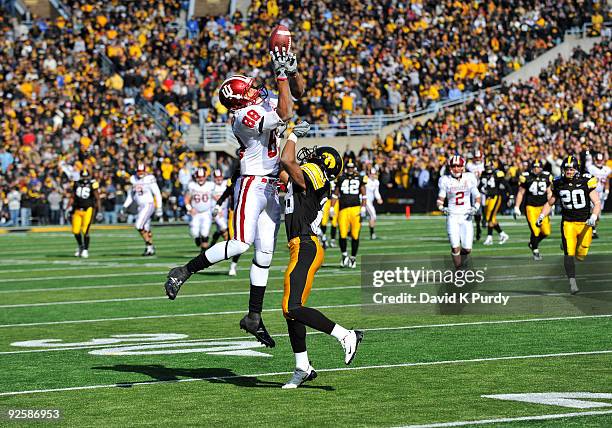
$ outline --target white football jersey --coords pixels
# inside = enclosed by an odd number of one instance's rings
[[[368,179],[366,183],[366,196],[368,201],[373,201],[378,199],[382,199],[379,191],[379,180],[375,178],[372,178],[368,177]]]
[[[476,177],[471,172],[464,172],[460,179],[455,178],[450,175],[444,175],[439,178],[439,198],[447,197],[449,214],[468,214],[472,205],[471,200],[471,196],[479,196]]]
[[[226,190],[227,189],[229,180],[225,180],[219,185],[217,185],[217,184],[213,182],[214,187],[213,188],[212,192],[213,204],[215,204]],[[228,199],[226,199],[223,203],[221,207],[223,209],[227,208],[228,203]]]
[[[476,178],[479,179],[485,167],[484,162],[475,162],[469,161],[471,162],[468,162],[466,167],[467,171],[473,173]]]
[[[596,188],[597,192],[602,193],[604,192],[606,183],[608,182],[610,175],[612,171],[608,166],[604,164],[601,168],[592,163],[587,163],[586,166],[588,173],[597,178],[598,183]]]
[[[154,176],[150,174],[140,178],[133,174],[130,178],[130,182],[132,186],[132,190],[131,195],[138,205],[142,206],[150,203],[154,203],[156,208],[162,207],[161,193]]]
[[[262,104],[253,105],[237,110],[232,122],[232,129],[241,147],[241,175],[267,176],[265,175],[278,176],[280,159],[279,139],[275,130],[284,123],[276,112],[277,99],[266,99]]]
[[[213,194],[214,183],[209,181],[208,181],[201,185],[194,181],[191,181],[188,185],[188,191],[191,197],[190,203],[193,208],[199,213],[205,212],[211,210],[215,202],[212,196]]]

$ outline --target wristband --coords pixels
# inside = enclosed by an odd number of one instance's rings
[[[187,210],[190,211],[194,208],[192,206],[191,204],[187,204],[186,207]]]

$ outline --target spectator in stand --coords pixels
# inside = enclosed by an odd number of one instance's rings
[[[62,198],[62,194],[56,189],[58,188],[53,188],[51,192],[48,194],[47,199],[49,205],[50,213],[50,223],[54,225],[59,225],[60,223]]]

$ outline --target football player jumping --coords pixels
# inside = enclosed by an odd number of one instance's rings
[[[575,267],[575,260],[583,261],[586,257],[592,240],[592,232],[601,211],[601,205],[598,192],[596,191],[597,179],[589,174],[579,174],[580,165],[579,160],[574,156],[568,156],[561,165],[562,175],[554,180],[552,186],[552,194],[544,206],[535,224],[540,228],[558,198],[561,202],[562,212],[561,231],[562,245],[564,252],[564,268],[569,281],[571,294],[576,294],[579,290],[576,280]]]
[[[383,203],[379,189],[379,182],[377,172],[375,168],[371,168],[365,187],[366,189],[366,209],[369,219],[370,239],[375,240],[377,239],[375,231],[376,219],[376,210],[374,204],[375,200],[379,205]]]
[[[536,226],[537,219],[542,210],[543,206],[552,194],[550,187],[552,182],[552,176],[548,171],[544,171],[540,161],[536,160],[529,166],[529,171],[523,172],[519,178],[519,189],[516,197],[514,211],[516,217],[521,216],[520,205],[525,198],[525,213],[528,225],[531,233],[530,238],[529,247],[532,251],[534,260],[538,261],[542,259],[539,249],[539,243],[551,234],[551,229],[550,220],[548,216],[544,218],[540,227]]]
[[[289,264],[284,277],[284,293],[282,303],[282,310],[287,322],[290,341],[295,356],[296,366],[293,377],[282,387],[286,389],[296,388],[306,381],[314,379],[317,375],[309,360],[306,345],[306,326],[310,327],[334,337],[340,342],[344,350],[346,364],[351,364],[363,336],[363,332],[347,329],[333,322],[316,309],[305,306],[312,286],[315,274],[323,262],[324,252],[317,236],[320,232],[319,226],[322,216],[322,209],[330,193],[330,183],[342,170],[343,160],[334,148],[328,147],[301,150],[296,161],[295,146],[297,139],[308,132],[309,126],[308,122],[302,122],[293,129],[283,149],[281,161],[285,170],[281,174],[281,178],[287,185],[287,193],[285,199],[285,223],[290,255]]]
[[[479,211],[481,199],[477,180],[473,174],[465,171],[465,160],[460,156],[456,155],[449,158],[448,165],[451,175],[444,175],[440,177],[438,185],[439,189],[437,204],[440,211],[447,215],[447,231],[450,243],[453,262],[456,269],[461,268],[467,255],[471,253],[474,235],[472,217]],[[446,199],[448,202],[447,207],[443,206]]]
[[[78,246],[74,257],[88,258],[89,254],[88,252],[90,239],[89,233],[90,227],[93,222],[94,213],[97,212],[95,220],[99,221],[102,214],[99,192],[99,185],[97,181],[91,177],[89,170],[85,168],[81,171],[79,180],[74,183],[72,194],[66,210],[67,214],[73,211],[72,216],[72,231],[77,242]]]
[[[228,241],[217,243],[185,265],[171,269],[165,284],[166,294],[171,300],[175,299],[180,288],[194,272],[198,272],[214,264],[245,252],[254,244],[255,252],[250,271],[250,293],[248,314],[240,321],[240,327],[255,336],[260,342],[269,347],[274,347],[275,343],[263,324],[261,315],[270,266],[280,222],[280,208],[277,186],[280,165],[279,146],[277,129],[285,126],[285,122],[291,118],[293,105],[290,80],[300,93],[292,94],[298,98],[303,92],[303,80],[299,73],[295,54],[283,50],[270,52],[279,92],[278,100],[268,98],[266,89],[253,78],[235,74],[221,84],[219,94],[220,102],[233,114],[232,129],[241,147],[240,156],[241,175],[235,183],[234,234]]]
[[[596,189],[599,195],[601,203],[601,210],[603,211],[607,199],[609,194],[610,184],[610,175],[612,174],[612,170],[605,163],[605,158],[603,153],[597,153],[594,157],[589,153],[587,153],[586,160],[586,171],[598,180],[597,189]],[[596,227],[593,227],[593,238],[596,239],[598,238]]]
[[[201,251],[205,251],[208,247],[208,242],[210,229],[212,222],[212,212],[214,201],[212,198],[214,183],[207,181],[208,173],[206,168],[199,167],[193,175],[193,181],[188,182],[188,191],[185,196],[185,206],[192,219],[189,225],[191,234],[194,239],[196,245]]]
[[[161,193],[154,175],[147,173],[145,163],[138,163],[136,173],[130,177],[131,189],[123,205],[122,211],[131,205],[134,200],[137,204],[138,208],[138,213],[135,223],[135,227],[139,232],[145,243],[145,250],[142,256],[150,256],[155,254],[155,248],[153,244],[153,235],[151,229],[151,217],[154,215],[159,218],[163,216]]]

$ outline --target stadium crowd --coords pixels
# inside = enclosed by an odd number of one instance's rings
[[[138,161],[144,160],[157,176],[166,202],[166,217],[171,220],[181,216],[182,192],[192,169],[209,160],[188,150],[181,134],[191,124],[196,110],[202,121],[227,121],[227,111],[220,105],[215,90],[227,73],[239,71],[270,77],[266,52],[269,29],[280,20],[292,29],[302,68],[306,71],[308,94],[296,106],[299,117],[318,123],[335,123],[350,114],[374,114],[416,110],[442,98],[459,96],[464,92],[497,84],[501,77],[562,40],[565,29],[591,20],[595,25],[610,14],[595,1],[570,1],[559,7],[552,1],[488,2],[379,1],[350,2],[351,15],[337,2],[304,0],[300,9],[295,1],[254,1],[246,19],[240,15],[188,20],[186,33],[181,37],[179,17],[184,6],[180,1],[99,2],[65,1],[72,13],[71,19],[35,19],[31,28],[4,14],[0,14],[0,133],[0,225],[29,224],[31,216],[40,224],[61,223],[72,182],[82,167],[88,167],[100,183],[106,220],[113,223],[124,199],[128,179]],[[428,186],[434,183],[445,153],[440,152],[440,140],[466,141],[462,149],[478,147],[497,155],[505,165],[543,143],[555,141],[552,155],[557,158],[575,142],[584,115],[592,119],[594,137],[603,125],[610,136],[609,102],[586,96],[609,82],[609,57],[603,57],[604,47],[591,55],[577,54],[577,64],[599,62],[605,67],[592,67],[588,80],[578,66],[567,63],[520,87],[501,88],[423,125],[407,125],[372,148],[364,148],[356,157],[366,165],[378,164],[384,187]],[[163,131],[136,106],[141,99],[162,104],[173,122]],[[221,155],[216,166],[231,176],[232,159]],[[556,82],[566,85],[565,97],[555,97]],[[535,110],[530,103],[536,100],[541,107],[547,99],[550,103],[545,112]],[[527,129],[529,137],[519,140],[520,129]],[[601,111],[592,114],[596,100]]]

